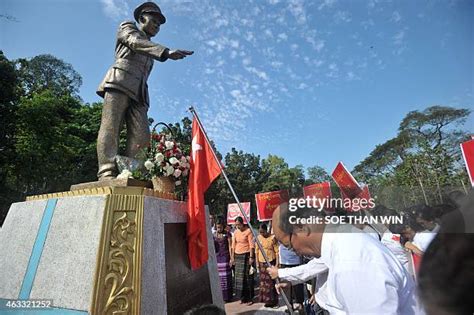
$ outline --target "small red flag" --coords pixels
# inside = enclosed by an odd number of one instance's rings
[[[359,184],[349,171],[345,167],[342,162],[339,162],[331,175],[341,191],[342,195],[348,198],[352,199],[358,196],[362,191],[362,190]]]
[[[280,190],[278,191],[260,193],[255,195],[256,199],[257,211],[258,220],[262,222],[263,221],[268,221],[272,220],[273,213],[280,205],[289,201],[289,194],[288,190]]]
[[[465,161],[466,167],[471,183],[471,184],[474,188],[474,139],[462,143],[461,146],[461,150]]]
[[[188,252],[191,268],[195,270],[203,266],[208,261],[208,247],[206,223],[204,200],[204,193],[221,172],[221,170],[213,155],[212,149],[208,143],[195,117],[192,123],[192,135],[191,158],[188,188],[188,219],[187,224]]]

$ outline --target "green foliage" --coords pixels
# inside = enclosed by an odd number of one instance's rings
[[[97,166],[96,141],[101,115],[101,104],[83,104],[76,94],[81,83],[80,77],[70,65],[50,55],[41,55],[28,60],[22,59],[12,63],[0,52],[0,133],[0,223],[2,222],[12,202],[21,201],[28,195],[68,190],[71,184],[96,180]]]
[[[56,97],[51,91],[47,90],[37,94],[33,94],[29,99],[23,98],[19,106],[15,137],[15,150],[16,156],[13,170],[17,180],[17,186],[27,195],[44,193],[54,191],[68,190],[70,185],[86,179],[92,180],[95,176],[95,151],[92,147],[97,129],[93,122],[98,120],[94,115],[100,114],[98,106],[86,108],[76,99],[70,96]]]
[[[26,95],[29,96],[42,91],[47,90],[51,91],[54,95],[59,96],[68,95],[78,97],[79,89],[82,84],[82,78],[73,68],[71,64],[67,63],[60,59],[48,54],[39,55],[30,59],[18,59],[16,62],[21,85]]]
[[[320,166],[311,166],[313,167],[308,167],[307,170],[308,177],[305,182],[305,185],[309,185],[311,184],[332,181],[332,177],[328,174],[326,170]]]
[[[463,124],[470,113],[469,109],[459,109],[443,106],[433,106],[421,111],[415,111],[409,112],[400,124],[398,136],[376,147],[367,158],[354,168],[354,173],[356,177],[368,183],[377,197],[379,202],[394,208],[406,207],[419,203],[433,204],[444,202],[446,194],[455,189],[462,189],[468,181],[465,171],[459,147],[459,143],[467,139],[467,132],[457,128]]]

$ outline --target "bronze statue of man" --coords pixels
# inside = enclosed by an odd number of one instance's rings
[[[117,35],[115,50],[115,62],[105,76],[98,89],[97,94],[104,98],[101,123],[97,143],[97,150],[99,167],[98,172],[99,180],[116,178],[117,172],[115,158],[118,153],[120,130],[124,119],[127,127],[127,143],[126,156],[133,158],[140,150],[148,146],[150,134],[147,114],[149,106],[149,101],[147,80],[152,68],[154,59],[163,62],[169,59],[174,60],[182,59],[194,52],[183,50],[172,50],[149,40],[158,33],[161,25],[165,23],[166,19],[158,5],[153,2],[146,2],[135,8],[134,17],[138,23],[138,27],[133,21],[126,21],[120,24]]]

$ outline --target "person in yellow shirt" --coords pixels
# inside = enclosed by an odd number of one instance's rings
[[[274,307],[278,305],[278,295],[275,288],[275,281],[271,277],[267,271],[267,267],[264,256],[257,245],[256,248],[256,254],[260,275],[260,279],[259,302],[265,303],[265,307]],[[261,223],[259,229],[258,239],[262,246],[268,259],[273,266],[278,266],[279,262],[278,259],[279,255],[279,246],[274,236],[269,233],[266,223]]]

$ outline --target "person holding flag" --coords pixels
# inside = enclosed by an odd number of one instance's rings
[[[206,214],[204,206],[204,194],[214,180],[222,173],[239,207],[241,213],[245,220],[252,237],[262,252],[267,266],[271,265],[262,245],[256,237],[248,218],[225,172],[222,164],[210,145],[210,142],[205,132],[194,108],[190,106],[190,110],[193,114],[191,151],[192,151],[191,163],[188,187],[187,231],[188,243],[188,252],[191,268],[194,270],[201,268],[208,261],[208,250],[206,220]],[[254,248],[255,244],[252,241],[252,247],[249,253],[249,257],[248,261],[249,265],[253,265],[254,261]],[[294,314],[289,301],[285,294],[281,294],[290,315]],[[249,291],[251,293],[244,296],[248,303],[252,303],[253,296],[253,292]],[[255,268],[251,267],[249,272],[252,277]],[[249,284],[249,288],[253,289],[253,284]],[[243,221],[241,217],[240,222],[243,226]],[[279,283],[277,278],[276,283]]]

